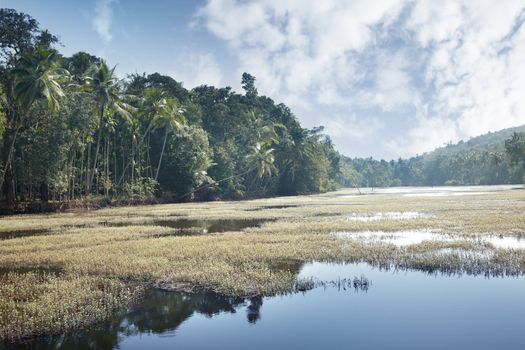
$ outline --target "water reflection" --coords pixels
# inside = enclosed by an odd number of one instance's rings
[[[185,220],[176,220],[172,221],[162,220],[156,221],[155,224],[162,226],[179,229],[200,228],[205,233],[218,233],[230,231],[240,231],[246,228],[257,227],[268,220],[253,219],[247,220],[191,220],[187,219]]]
[[[244,220],[240,219],[210,220],[188,219],[158,219],[150,222],[142,223],[137,223],[137,225],[147,225],[168,227],[170,228],[177,229],[179,234],[197,234],[216,233],[241,231],[244,229],[252,227],[259,227],[264,223],[270,220],[266,219],[248,219]],[[120,227],[133,225],[133,223],[121,222],[113,223],[109,222],[104,225],[115,227]]]
[[[509,249],[525,249],[525,238],[522,236],[505,236],[501,235],[497,236],[492,235],[492,236],[483,237],[479,240],[490,243],[496,248]]]
[[[16,238],[28,236],[44,235],[52,233],[51,232],[51,230],[47,229],[24,229],[26,230],[16,231],[6,231],[0,232],[0,240],[3,240]]]
[[[453,196],[476,195],[491,193],[499,191],[519,189],[523,189],[523,185],[489,185],[487,186],[447,186],[425,187],[399,187],[377,188],[361,188],[360,190],[361,194],[355,193],[355,189],[348,189],[344,192],[336,193],[335,196],[342,198],[350,198],[371,195],[399,195],[411,197],[430,197]],[[353,191],[350,193],[347,191]]]
[[[460,192],[445,191],[441,192],[437,192],[417,193],[411,193],[403,194],[403,196],[410,197],[436,197],[455,196],[459,196],[478,195],[482,195],[489,194],[489,192],[476,192],[472,191],[468,192]]]
[[[140,222],[115,222],[103,221],[99,225],[110,227],[122,227],[140,225],[169,227],[177,230],[174,232],[160,234],[157,236],[174,235],[188,235],[229,232],[234,232],[241,231],[247,228],[254,227],[259,227],[264,223],[270,221],[269,219],[249,219],[245,220],[239,219],[215,220],[209,220],[187,219],[175,218],[177,219],[156,219],[152,221]],[[56,233],[64,233],[60,231],[55,231],[48,229],[28,229],[20,231],[10,231],[0,232],[0,240],[42,235],[50,235]],[[92,227],[87,225],[69,225],[64,228],[77,228]]]
[[[457,236],[449,235],[426,229],[418,230],[390,231],[340,231],[331,233],[338,238],[346,240],[354,240],[370,244],[385,243],[392,244],[398,247],[402,247],[420,244],[424,242],[461,242],[461,241],[474,243],[480,246],[489,244],[498,249],[513,249],[521,250],[525,249],[525,238],[521,236],[486,235],[472,236]]]
[[[399,247],[419,244],[425,241],[435,241],[448,242],[455,239],[447,235],[434,232],[430,230],[406,230],[404,231],[341,231],[335,232],[332,234],[341,239],[350,239],[368,243],[386,243],[393,244]]]
[[[150,291],[139,306],[85,331],[54,337],[41,338],[23,346],[3,346],[7,349],[27,348],[32,349],[212,349],[335,349],[344,348],[369,349],[525,349],[525,334],[522,330],[525,317],[525,278],[490,278],[467,276],[430,275],[419,271],[396,272],[375,268],[363,263],[350,264],[315,263],[303,265],[298,275],[298,281],[324,281],[306,292],[267,297],[238,298],[203,292],[189,294],[154,290]],[[346,280],[351,286],[358,285],[369,286],[369,281],[374,280],[373,288],[362,289],[326,288],[331,283],[340,284]],[[363,276],[360,278],[347,278],[351,276]]]
[[[3,345],[7,349],[91,349],[111,349],[118,348],[119,343],[126,339],[148,334],[165,337],[175,336],[177,328],[196,313],[203,315],[209,318],[222,313],[228,313],[233,314],[237,312],[238,308],[246,306],[246,321],[253,325],[261,319],[260,310],[263,305],[263,298],[259,296],[246,299],[235,297],[231,297],[209,292],[183,293],[158,290],[149,290],[140,305],[116,316],[108,321],[81,332],[65,334],[51,337],[41,337],[28,343]]]
[[[253,208],[245,209],[245,211],[258,211],[276,209],[280,209],[295,208],[299,207],[299,205],[287,204],[284,204],[280,205],[266,205]]]
[[[365,222],[369,222],[387,220],[412,220],[416,219],[429,218],[433,216],[431,214],[414,211],[409,211],[407,212],[388,212],[366,213],[352,213],[347,216],[347,220],[352,221]]]
[[[247,308],[247,319],[249,323],[254,324],[261,319],[261,315],[260,310],[263,304],[263,298],[260,296],[255,296],[251,298],[250,299],[250,303],[248,307]]]

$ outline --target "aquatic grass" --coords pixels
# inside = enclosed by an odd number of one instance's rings
[[[49,316],[42,300],[59,303],[49,295],[56,293],[64,298],[66,305],[76,305],[83,320],[67,321],[72,327],[83,326],[105,315],[90,311],[97,298],[112,297],[116,292],[105,292],[95,288],[97,280],[127,289],[130,285],[155,286],[173,290],[203,289],[234,296],[268,295],[290,291],[302,263],[314,261],[337,262],[364,262],[384,268],[419,269],[433,273],[467,273],[489,275],[517,275],[525,273],[525,250],[501,249],[472,238],[492,235],[523,236],[525,228],[525,190],[501,190],[482,195],[432,198],[404,197],[397,194],[387,194],[342,198],[336,193],[308,196],[287,197],[236,202],[191,203],[113,208],[87,212],[5,217],[0,220],[0,232],[45,229],[50,231],[44,235],[31,235],[0,241],[0,271],[19,270],[58,270],[59,274],[30,277],[27,273],[11,274],[7,284],[11,290],[25,290],[19,295],[40,296],[32,301],[17,301],[20,311],[31,306],[36,314],[27,329],[39,330],[31,334],[58,332],[66,329],[65,322],[46,327]],[[387,242],[377,244],[336,238],[332,232],[382,231],[394,235],[396,231],[413,231],[430,230],[446,237],[456,237],[453,241],[425,241],[401,248]],[[233,231],[215,234],[180,235],[180,230],[158,225],[159,220],[270,220],[257,227],[247,227],[238,232]],[[351,221],[346,218],[350,214],[370,216],[379,213],[423,212],[429,216],[399,220]],[[7,339],[8,334],[21,334],[22,321],[12,323],[4,320],[2,338]],[[14,301],[4,296],[0,301],[0,309],[5,313]],[[43,285],[51,286],[43,292],[30,280],[44,277]],[[62,312],[59,304],[49,309],[49,314]],[[54,291],[60,288],[71,291],[67,296]],[[129,299],[122,298],[122,306]],[[345,190],[340,193],[353,193]]]
[[[368,290],[372,283],[369,279],[362,275],[359,277],[347,278],[343,278],[339,277],[333,280],[321,280],[317,278],[311,277],[304,277],[295,279],[292,284],[291,289],[291,293],[300,292],[304,292],[318,288],[325,288],[323,289],[332,288],[336,289],[339,291],[352,289],[357,292],[360,291],[368,291]]]
[[[0,339],[12,341],[20,341],[26,338],[41,335],[68,331],[81,328],[108,318],[116,311],[131,304],[140,294],[143,289],[139,286],[134,286],[115,280],[99,277],[72,275],[58,276],[51,274],[30,273],[9,273],[0,277]]]

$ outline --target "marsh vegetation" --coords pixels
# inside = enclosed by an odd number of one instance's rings
[[[127,207],[55,214],[4,217],[0,221],[0,235],[6,236],[0,246],[0,336],[5,340],[13,341],[42,334],[51,334],[78,329],[103,320],[139,300],[144,291],[153,288],[187,293],[200,290],[235,297],[267,296],[290,292],[297,284],[302,264],[312,261],[362,263],[389,269],[414,269],[434,273],[492,276],[521,276],[525,271],[525,250],[522,245],[504,245],[496,242],[524,242],[520,239],[525,233],[525,189],[508,187],[460,188],[461,196],[410,197],[407,190],[397,193],[367,189],[359,196],[353,188],[320,195],[272,198],[248,201],[193,203]],[[444,192],[441,188],[429,189],[414,189],[412,193]],[[302,280],[305,291],[309,284]],[[340,277],[353,279],[354,275]]]

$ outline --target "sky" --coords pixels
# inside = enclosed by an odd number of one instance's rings
[[[525,0],[322,0],[263,0],[259,1],[233,0],[82,0],[0,0],[0,5],[30,14],[60,39],[64,55],[84,51],[103,57],[124,77],[129,73],[160,73],[169,75],[189,88],[204,84],[220,87],[229,86],[241,93],[240,81],[243,71],[254,75],[259,93],[289,106],[304,126],[310,128],[323,125],[339,151],[347,156],[392,159],[424,153],[442,145],[525,123]]]

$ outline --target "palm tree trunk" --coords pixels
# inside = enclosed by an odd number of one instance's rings
[[[147,171],[147,176],[152,177],[153,177],[153,172],[151,160],[150,155],[150,148],[151,132],[148,136],[147,140],[146,149],[146,153]]]
[[[117,183],[117,161],[118,163],[117,154],[117,141],[116,132],[113,141],[114,159],[114,172],[113,179],[114,189],[113,193],[116,194],[117,192],[116,181]]]
[[[98,131],[97,140],[97,145],[95,148],[95,157],[93,160],[93,167],[90,171],[87,191],[91,193],[91,188],[93,185],[93,180],[95,177],[95,173],[97,170],[98,154],[100,150],[100,140],[102,137],[102,127],[100,127]]]
[[[81,190],[83,183],[84,166],[85,150],[85,139],[86,138],[82,137],[82,145],[84,146],[81,151],[80,158],[80,167],[78,176],[79,176],[78,182],[79,186],[79,194],[81,197]]]
[[[70,200],[74,200],[75,196],[75,192],[76,176],[76,167],[75,169],[76,157],[77,153],[75,150],[73,157],[72,156],[71,171],[71,183]]]
[[[14,204],[15,200],[14,174],[12,166],[12,161],[16,139],[20,128],[16,127],[13,129],[6,129],[4,136],[4,170],[1,177],[0,182],[0,188],[3,188],[7,204],[10,205]]]
[[[97,166],[98,156],[100,148],[101,134],[101,127],[100,127],[98,132],[94,158],[93,165],[92,169],[90,169],[90,173],[88,179],[87,189],[88,193],[91,192],[93,181]]]
[[[98,133],[97,138],[97,142],[95,151],[95,155],[94,159],[93,166],[91,173],[89,177],[87,189],[89,193],[91,190],[92,185],[95,173],[97,168],[98,156],[99,155],[101,138],[103,126],[104,107],[103,104],[100,108],[100,115]]]
[[[159,160],[154,179],[157,180],[158,178],[159,173],[162,161],[163,156],[165,149],[167,138],[169,132],[169,128],[166,126],[165,134],[164,137],[163,144],[160,155]]]
[[[109,149],[109,134],[106,138],[106,142],[105,153],[106,157],[105,168],[105,175],[106,181],[104,188],[105,193],[105,197],[108,197],[109,195]]]
[[[146,138],[147,135],[150,131],[154,123],[150,122],[146,130],[144,135],[142,137],[137,143],[137,149],[140,147]],[[123,167],[122,174],[117,184],[119,187],[123,180],[130,163],[129,159],[128,162],[124,165],[123,163]],[[136,158],[132,157],[133,160]]]
[[[91,160],[92,146],[90,143],[87,148],[88,149],[87,154],[86,162],[85,164],[85,168],[86,184],[85,195],[88,195],[89,193],[88,189],[89,181],[91,170]]]
[[[132,141],[132,156],[131,165],[132,165],[131,172],[131,181],[132,187],[134,184],[134,180],[135,162],[135,145]]]

